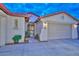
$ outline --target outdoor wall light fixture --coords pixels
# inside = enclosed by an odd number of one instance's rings
[[[75,24],[73,24],[73,28],[77,28],[77,25]]]
[[[44,29],[47,29],[48,25],[47,22],[43,22],[43,25]]]

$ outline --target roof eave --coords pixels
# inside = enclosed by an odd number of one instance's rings
[[[68,13],[63,11],[59,12],[55,12],[57,13],[46,15],[48,16],[39,17],[39,19],[41,19],[52,16],[64,13],[65,14],[72,18],[74,19],[72,20],[75,20],[79,22],[79,20],[72,16]]]

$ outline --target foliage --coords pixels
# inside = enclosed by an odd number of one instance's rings
[[[12,38],[14,42],[14,43],[18,43],[21,38],[21,35],[16,35]]]

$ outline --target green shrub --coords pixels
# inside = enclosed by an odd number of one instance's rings
[[[12,38],[14,42],[14,43],[18,43],[21,38],[21,35],[16,35]]]

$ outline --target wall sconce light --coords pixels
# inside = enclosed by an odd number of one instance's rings
[[[77,28],[77,25],[75,24],[73,24],[73,28]]]
[[[43,26],[46,30],[48,26],[49,25],[45,22],[43,22]]]

